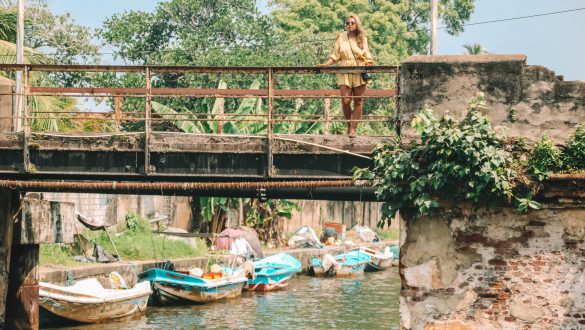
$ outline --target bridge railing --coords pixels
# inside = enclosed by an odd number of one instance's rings
[[[360,73],[365,71],[380,74],[375,81],[374,88],[368,88],[363,98],[379,100],[375,107],[382,111],[371,113],[365,112],[359,123],[385,123],[387,128],[392,128],[396,117],[397,108],[399,71],[397,66],[345,67],[203,67],[66,65],[24,65],[2,64],[0,70],[7,72],[23,71],[22,91],[1,94],[22,95],[25,101],[23,108],[10,116],[16,128],[31,128],[31,121],[63,119],[70,121],[94,121],[111,122],[109,128],[115,131],[130,131],[129,122],[142,123],[136,126],[147,132],[155,125],[167,122],[195,122],[217,123],[216,130],[196,133],[229,133],[223,128],[225,122],[263,122],[266,126],[260,131],[269,135],[274,134],[279,123],[321,123],[320,129],[309,131],[327,134],[333,133],[332,124],[346,121],[340,110],[340,89],[309,89],[296,85],[294,77],[299,77],[298,81],[307,80],[307,76],[324,75],[329,77],[337,73]],[[221,88],[156,88],[157,76],[182,75],[193,75],[194,80],[203,75],[226,75],[240,74],[261,76],[261,87],[247,89]],[[68,87],[43,85],[44,79],[31,79],[38,71],[47,74],[66,74],[86,73],[137,74],[141,76],[134,81],[142,79],[141,87]],[[38,96],[89,98],[105,98],[111,101],[112,110],[99,107],[99,111],[44,110],[31,108],[31,97]],[[213,111],[173,111],[153,113],[153,102],[171,99],[181,99],[206,98],[215,100]],[[247,98],[261,99],[266,103],[260,111],[244,113],[226,111],[224,99],[243,99]],[[321,111],[300,111],[303,102],[315,104],[316,100],[322,103]],[[124,104],[125,100],[142,100],[130,110]],[[287,76],[285,85],[279,82],[279,76]],[[363,133],[376,134],[376,130],[372,129]],[[325,84],[336,85],[330,78]],[[52,127],[45,127],[43,131],[50,131]],[[4,113],[2,119],[9,117]]]
[[[5,110],[0,113],[0,120],[12,120],[14,131],[23,133],[24,139],[25,166],[32,134],[54,133],[61,130],[57,125],[34,125],[35,123],[61,120],[69,125],[64,133],[87,133],[93,131],[109,134],[144,133],[145,168],[148,168],[150,143],[153,133],[172,131],[182,133],[255,135],[266,137],[269,169],[272,157],[271,146],[275,134],[345,134],[347,121],[341,111],[341,94],[336,83],[335,74],[369,72],[375,74],[374,82],[364,95],[366,110],[361,120],[359,135],[393,135],[399,107],[399,66],[341,67],[211,67],[189,66],[133,66],[0,64],[0,70],[10,75],[22,71],[22,91],[0,92],[0,96],[23,97],[22,108],[11,112]],[[42,97],[53,97],[48,103],[73,98],[108,100],[111,106],[97,106],[98,111],[80,111],[71,107],[41,107]],[[111,76],[100,86],[89,86],[73,87],[48,85],[47,80],[55,85],[56,77],[63,77],[63,81],[78,74]],[[217,83],[225,75],[237,75],[247,77],[243,81],[256,81],[250,88],[228,88],[225,84],[210,89],[211,83]],[[238,106],[251,99],[263,100],[242,111]],[[175,85],[200,86],[204,87],[164,87],[169,80],[176,81]],[[119,86],[119,77],[129,77],[130,84]],[[195,100],[203,98],[209,100],[203,108],[204,102]],[[41,79],[52,74],[54,79]],[[252,128],[244,123],[256,123]],[[374,103],[368,111],[368,102]],[[319,87],[307,89],[306,85]],[[331,86],[323,90],[321,86]],[[231,107],[225,106],[229,100]]]

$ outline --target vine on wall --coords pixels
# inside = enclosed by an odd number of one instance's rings
[[[526,182],[526,175],[518,173],[518,169],[523,170],[527,164],[519,164],[510,147],[503,132],[495,129],[491,126],[487,117],[479,111],[486,108],[484,94],[478,94],[470,103],[466,117],[462,121],[457,121],[447,116],[439,119],[435,118],[431,109],[425,109],[413,119],[412,125],[420,135],[420,139],[407,146],[398,141],[378,146],[374,151],[374,165],[372,169],[356,169],[353,176],[357,179],[372,179],[378,188],[377,192],[379,199],[385,201],[382,210],[384,219],[392,219],[401,207],[415,207],[419,215],[431,214],[439,205],[441,199],[448,199],[456,201],[470,201],[477,204],[486,205],[504,202],[513,204],[521,211],[541,208],[540,204],[533,200],[530,182]],[[542,167],[543,172],[547,171],[547,167]]]

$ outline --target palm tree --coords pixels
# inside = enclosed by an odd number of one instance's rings
[[[474,43],[472,44],[467,44],[463,45],[464,50],[465,48],[464,54],[469,55],[477,55],[486,54],[489,52],[481,46],[482,45],[478,43]]]
[[[70,119],[59,118],[55,113],[65,111],[77,111],[76,102],[74,98],[47,96],[32,96],[29,100],[29,104],[31,116],[31,126],[33,130],[44,131],[61,131],[73,126]],[[7,64],[16,63],[16,39],[17,11],[13,8],[4,8],[0,7],[0,63],[5,63]],[[48,59],[37,51],[24,47],[24,63],[35,64],[47,63]],[[43,75],[39,73],[31,73],[31,83],[44,79]],[[13,78],[2,71],[1,75]],[[0,5],[5,6],[3,2]]]

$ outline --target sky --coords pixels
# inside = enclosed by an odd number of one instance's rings
[[[464,32],[456,36],[451,36],[440,29],[438,36],[438,51],[440,55],[463,54],[465,44],[479,43],[491,53],[504,54],[526,54],[528,64],[545,66],[569,80],[585,80],[585,62],[582,57],[585,52],[585,43],[581,41],[585,30],[585,10],[504,22],[484,24],[466,27]],[[49,7],[56,13],[71,12],[77,23],[94,28],[100,28],[104,20],[114,14],[132,10],[151,11],[155,9],[159,0],[50,0],[46,0]],[[585,0],[475,0],[476,9],[468,23],[473,23],[547,13],[579,8],[585,8]],[[259,0],[260,11],[268,12],[265,5],[266,0]]]

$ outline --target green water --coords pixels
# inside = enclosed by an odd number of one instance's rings
[[[234,299],[202,305],[186,306],[149,307],[145,316],[135,320],[126,322],[61,328],[86,330],[103,329],[119,330],[134,329],[243,329],[398,329],[398,301],[400,286],[400,281],[397,268],[393,268],[384,272],[367,273],[360,279],[317,278],[305,276],[298,276],[292,279],[289,287],[284,290],[266,293],[243,292],[242,296]]]

